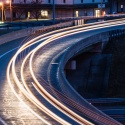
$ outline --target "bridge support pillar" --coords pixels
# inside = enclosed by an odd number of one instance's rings
[[[68,62],[65,68],[66,77],[69,82],[79,93],[85,97],[97,97],[97,95],[103,96],[108,87],[108,81],[110,68],[111,56],[112,55],[102,54],[101,53],[103,49],[104,44],[105,43],[101,42],[86,48],[87,52],[83,52],[79,53],[80,54],[76,56]]]

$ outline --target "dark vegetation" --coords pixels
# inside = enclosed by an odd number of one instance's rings
[[[119,39],[115,39],[109,42],[108,43],[103,52],[103,53],[112,54],[111,68],[110,71],[109,84],[109,88],[107,93],[107,97],[125,97],[125,35],[124,37]]]

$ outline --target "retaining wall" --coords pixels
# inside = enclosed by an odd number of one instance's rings
[[[97,43],[101,42],[105,45],[109,40],[109,31],[113,29],[109,29],[108,31],[97,34],[94,35],[94,32],[93,35],[80,41],[77,43],[71,46],[65,53],[61,61],[59,62],[61,62],[59,66],[58,74],[58,78],[59,82],[61,85],[62,90],[68,97],[72,99],[76,102],[82,105],[89,110],[91,110],[90,113],[91,111],[89,118],[90,118],[96,122],[98,124],[100,124],[100,122],[103,124],[110,122],[110,121],[114,124],[121,124],[119,123],[115,120],[108,116],[86,101],[87,100],[82,97],[82,96],[77,93],[67,80],[65,76],[64,69],[65,66],[69,59],[70,59],[76,55],[81,51],[83,52],[84,50],[85,49],[90,46]],[[106,122],[102,123],[101,121],[101,117],[104,117],[108,122]],[[93,116],[96,112],[98,117],[96,120]],[[116,29],[118,28],[116,27],[115,27]]]

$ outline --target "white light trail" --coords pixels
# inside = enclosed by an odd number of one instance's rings
[[[33,84],[36,89],[45,99],[62,112],[72,119],[80,124],[94,125],[92,123],[86,120],[71,110],[63,104],[49,94],[41,85],[36,78],[32,68],[32,64],[33,58],[35,54],[40,48],[49,43],[53,41],[67,36],[76,34],[77,33],[81,33],[86,31],[90,31],[96,29],[107,28],[105,27],[115,26],[117,22],[117,26],[119,25],[123,25],[123,22],[125,25],[125,21],[119,21],[115,22],[112,22],[109,24],[100,24],[92,26],[84,27],[80,26],[76,26],[71,28],[67,28],[59,30],[54,31],[46,34],[41,35],[35,38],[32,38],[32,40],[30,40],[21,47],[19,49],[13,57],[9,63],[8,67],[7,68],[7,76],[8,82],[12,90],[15,95],[30,111],[41,120],[47,124],[51,124],[50,123],[42,118],[29,107],[18,95],[14,89],[11,82],[10,77],[10,73],[11,69],[12,71],[13,78],[16,84],[23,94],[36,106],[54,119],[60,123],[68,125],[69,123],[58,116],[51,111],[40,102],[34,95],[28,87],[26,82],[25,81],[23,73],[25,63],[30,56],[29,69],[30,67],[30,72],[34,81],[35,84]],[[43,42],[30,52],[25,58],[21,66],[21,75],[22,83],[19,80],[16,74],[15,64],[18,56],[21,52],[27,48],[41,41],[44,40],[46,40]],[[21,84],[23,83],[23,85]],[[75,28],[77,29],[74,29]]]

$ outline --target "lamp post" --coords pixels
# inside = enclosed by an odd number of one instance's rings
[[[11,23],[13,19],[12,16],[12,1],[10,0],[5,1],[9,4],[10,12],[10,21]]]
[[[2,10],[1,15],[2,13],[1,17],[2,15],[2,23],[4,21],[3,12],[3,2],[0,2],[0,5],[2,9],[0,10]]]
[[[53,0],[53,4],[52,8],[53,14],[53,24],[55,24],[55,0]]]
[[[101,1],[101,17],[102,15],[102,0]]]

